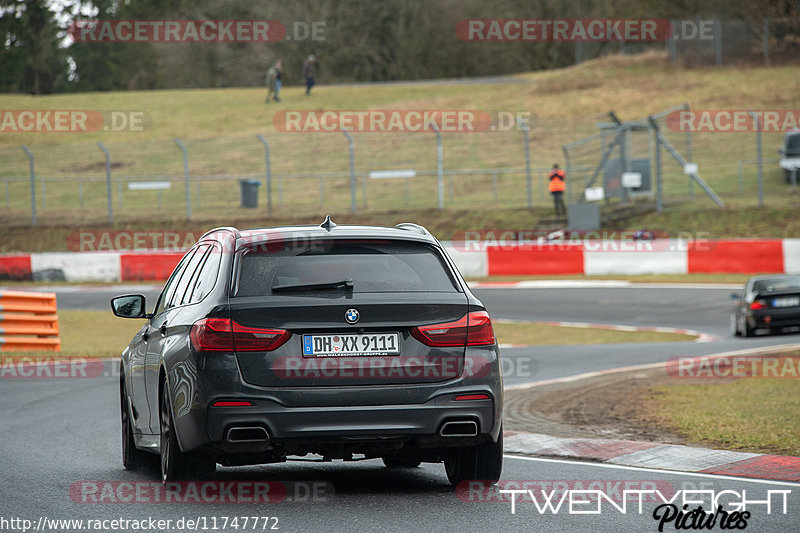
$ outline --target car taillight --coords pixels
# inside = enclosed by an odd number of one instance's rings
[[[291,332],[282,329],[262,328],[243,326],[234,321],[224,318],[205,318],[193,324],[190,335],[192,345],[198,351],[223,351],[227,352],[240,351],[272,351],[284,344],[292,336]]]
[[[469,313],[457,321],[416,327],[412,328],[410,332],[417,340],[429,346],[436,347],[491,345],[495,343],[495,338],[489,315],[484,311],[478,311]]]
[[[757,310],[762,309],[766,307],[766,301],[761,299],[760,300],[756,300],[750,304],[750,308],[753,310]]]

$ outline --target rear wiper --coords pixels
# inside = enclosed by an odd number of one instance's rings
[[[351,279],[343,279],[334,281],[326,282],[302,284],[278,285],[271,288],[272,292],[277,292],[297,290],[297,291],[323,289],[343,287],[345,290],[352,291],[354,287],[354,281]]]

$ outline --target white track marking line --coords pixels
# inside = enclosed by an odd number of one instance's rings
[[[549,384],[573,382],[602,375],[632,371],[654,369],[654,368],[665,367],[668,361],[622,367],[590,372],[548,380],[512,385],[503,388],[506,390],[523,390]],[[696,360],[705,359],[716,359],[718,358],[767,352],[771,353],[776,352],[792,351],[800,348],[800,343],[758,347],[747,349],[724,352],[713,354],[693,356],[676,356],[683,358]]]
[[[612,469],[630,470],[637,471],[680,476],[701,477],[731,481],[738,481],[752,483],[778,485],[796,487],[800,487],[800,483],[752,478],[745,478],[734,476],[696,472],[686,472],[662,469],[658,469],[620,465],[587,461],[552,459],[508,454],[504,454],[504,458],[507,458],[538,462],[548,462],[552,463],[578,465]]]

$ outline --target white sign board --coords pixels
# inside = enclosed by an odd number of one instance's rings
[[[600,201],[604,199],[604,187],[597,186],[593,187],[586,188],[584,192],[586,201],[591,202],[596,201]]]
[[[623,172],[621,178],[622,187],[627,188],[636,188],[641,187],[642,183],[642,177],[641,173],[637,172]]]
[[[370,171],[369,178],[374,179],[408,178],[412,178],[416,177],[416,170],[402,170],[388,170]]]
[[[167,181],[153,181],[149,182],[128,182],[128,190],[163,190],[171,188],[171,182]]]
[[[696,175],[698,172],[699,168],[697,164],[695,163],[686,163],[683,168],[683,170],[684,174],[689,175]]]

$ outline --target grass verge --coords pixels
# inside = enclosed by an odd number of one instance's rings
[[[743,378],[711,384],[663,384],[648,390],[644,395],[645,411],[654,423],[673,430],[691,442],[710,447],[739,451],[800,456],[800,379]]]

